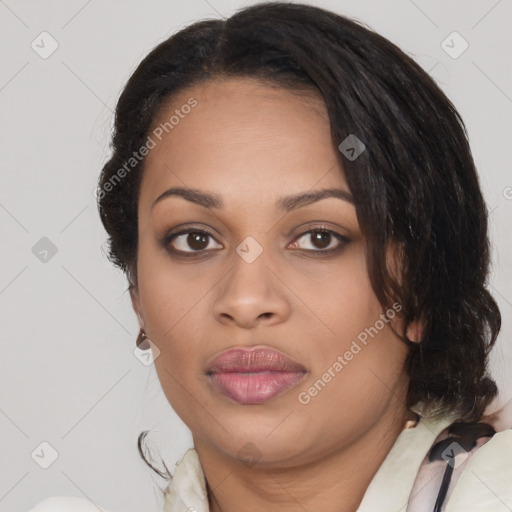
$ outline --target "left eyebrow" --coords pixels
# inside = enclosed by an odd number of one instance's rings
[[[354,205],[354,200],[352,194],[345,190],[333,188],[316,190],[310,192],[300,193],[283,197],[277,201],[277,208],[282,211],[288,212],[293,210],[327,198],[337,198],[348,202]]]
[[[288,212],[298,208],[303,207],[326,198],[337,198],[348,202],[354,205],[354,200],[352,194],[345,190],[333,188],[317,190],[285,196],[278,199],[276,203],[277,210]],[[172,187],[159,195],[152,205],[151,210],[159,201],[172,196],[177,196],[209,209],[221,209],[225,206],[222,199],[219,195],[193,188],[179,187]]]

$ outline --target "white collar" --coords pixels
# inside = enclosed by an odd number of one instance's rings
[[[422,461],[439,433],[456,419],[450,415],[444,415],[433,418],[422,418],[415,428],[405,429],[400,434],[372,480],[365,493],[357,512],[374,512],[378,510],[405,510],[413,484]],[[195,448],[190,448],[177,463],[171,482],[166,491],[164,507],[164,512],[209,512],[205,477]]]

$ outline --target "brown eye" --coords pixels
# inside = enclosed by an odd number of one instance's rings
[[[208,245],[208,234],[198,232],[189,233],[186,239],[186,242],[192,249],[196,250],[200,250],[205,249]]]
[[[325,253],[329,254],[342,249],[349,240],[348,238],[333,231],[326,229],[317,228],[317,229],[310,230],[300,235],[292,245],[294,249],[320,253]],[[310,241],[309,246],[301,247],[299,243],[302,239]]]
[[[215,240],[211,234],[202,230],[189,230],[169,235],[163,240],[164,245],[172,252],[180,253],[179,252],[187,253],[202,252],[209,248],[211,249],[210,244],[210,240],[215,241]],[[217,247],[212,248],[223,248],[219,243]]]
[[[329,232],[325,231],[315,231],[311,233],[311,239],[314,245],[318,248],[322,249],[326,248],[329,244],[331,240],[332,235]]]

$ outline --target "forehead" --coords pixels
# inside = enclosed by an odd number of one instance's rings
[[[252,198],[274,196],[317,188],[338,187],[348,190],[343,174],[337,149],[332,140],[327,109],[320,94],[307,91],[299,93],[267,85],[255,79],[237,78],[210,81],[184,90],[160,110],[152,125],[150,133],[160,133],[159,137],[152,136],[156,144],[146,158],[140,201],[153,199],[166,188],[175,185],[213,190],[227,196]]]

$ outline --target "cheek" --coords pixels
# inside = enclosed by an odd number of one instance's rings
[[[382,320],[380,307],[377,303],[368,306],[366,310],[361,311],[344,325],[338,324],[338,330],[344,329],[344,333],[338,337],[336,343],[325,348],[323,366],[316,372],[316,377],[325,380],[322,376],[330,369],[330,373],[335,375],[328,384],[330,388],[323,398],[328,401],[333,400],[345,406],[339,412],[360,410],[362,415],[371,415],[385,407],[394,394],[398,400],[406,399],[400,395],[406,379],[404,365],[408,348],[392,331],[391,326],[397,329],[396,323],[392,324],[393,320]],[[390,307],[388,314],[392,317],[394,312]]]
[[[316,273],[313,278],[305,274],[299,279],[295,279],[294,290],[300,296],[304,298],[304,302],[309,305],[321,322],[316,322],[318,331],[322,336],[324,348],[331,352],[335,350],[343,350],[345,346],[365,328],[371,325],[378,319],[381,312],[381,307],[374,293],[368,276],[364,254],[364,250],[361,244],[353,244],[341,257],[339,262],[334,262],[323,266],[320,272]]]
[[[160,248],[149,236],[141,236],[138,257],[138,281],[145,319],[149,329],[155,338],[165,342],[168,337],[172,337],[180,322],[198,301],[200,297],[194,289],[189,286],[189,272],[182,269],[178,266],[172,265],[169,258],[164,249]]]
[[[173,394],[179,393],[179,383],[183,381],[186,374],[190,372],[198,373],[200,364],[197,356],[202,353],[198,343],[205,338],[200,335],[201,327],[198,316],[201,298],[205,293],[204,289],[200,290],[190,285],[190,278],[186,273],[170,269],[168,260],[153,251],[144,251],[141,244],[138,273],[140,294],[148,334],[160,351],[159,357],[154,362],[165,392],[169,386],[174,390]]]
[[[315,337],[315,343],[310,348],[313,365],[312,375],[302,388],[304,401],[310,401],[306,407],[319,412],[329,410],[329,414],[339,419],[350,418],[353,422],[355,412],[365,421],[371,422],[387,405],[394,395],[398,398],[406,380],[403,368],[408,348],[393,332],[392,327],[400,333],[398,321],[401,306],[397,303],[386,311],[381,306],[372,288],[362,254],[353,254],[339,271],[325,276],[323,286],[317,290],[324,290],[311,300],[313,304],[322,304],[319,314],[329,330],[323,329],[324,335]],[[330,408],[329,404],[338,404],[337,408]],[[383,318],[383,313],[387,313],[389,319]]]
[[[342,431],[346,441],[360,434],[378,421],[390,408],[403,407],[408,382],[403,369],[407,349],[405,345],[392,334],[388,328],[381,331],[373,337],[369,336],[366,344],[359,342],[356,337],[338,338],[337,343],[328,347],[324,347],[324,351],[309,380],[297,391],[300,404],[296,413],[311,418],[322,418],[322,433],[329,438],[338,439]]]

